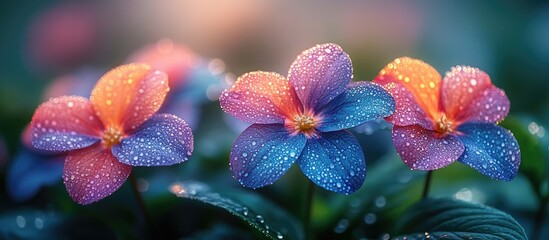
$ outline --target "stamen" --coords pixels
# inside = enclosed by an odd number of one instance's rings
[[[448,120],[445,114],[443,113],[442,112],[436,123],[435,124],[435,129],[438,133],[442,134],[446,134],[451,133],[454,131],[452,121]]]
[[[122,139],[123,136],[122,131],[121,131],[117,128],[110,126],[112,127],[108,127],[105,131],[102,138],[102,143],[108,148],[112,147],[112,146],[120,143]]]

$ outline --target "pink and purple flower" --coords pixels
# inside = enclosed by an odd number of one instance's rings
[[[39,106],[35,112],[31,124],[33,146],[38,149],[56,152],[68,152],[64,162],[63,179],[69,195],[79,204],[88,204],[100,200],[116,191],[125,181],[129,175],[133,166],[162,166],[176,164],[187,160],[193,149],[193,136],[191,130],[185,122],[176,116],[168,114],[155,114],[162,104],[169,90],[166,73],[154,70],[146,64],[128,64],[116,68],[106,73],[98,82],[92,92],[89,100],[78,96],[64,96],[51,99]]]
[[[388,116],[393,112],[395,103],[392,97],[379,85],[368,82],[351,83],[352,75],[352,65],[349,57],[340,46],[333,44],[322,44],[307,50],[300,54],[291,66],[287,78],[277,73],[257,71],[248,73],[238,78],[232,88],[223,92],[220,98],[221,107],[226,112],[242,120],[253,124],[238,136],[234,143],[230,156],[230,167],[235,178],[246,187],[256,188],[271,184],[279,178],[296,162],[307,177],[316,184],[328,190],[345,194],[354,193],[363,183],[366,171],[366,165],[363,152],[355,137],[345,129],[357,126],[367,121]]]
[[[501,180],[510,180],[516,175],[520,162],[520,152],[518,144],[511,132],[496,125],[505,118],[509,111],[510,103],[505,93],[491,83],[490,77],[484,72],[476,68],[465,66],[457,66],[452,68],[443,79],[435,69],[426,63],[420,60],[405,57],[396,59],[381,70],[374,82],[381,84],[392,94],[396,102],[395,114],[385,119],[394,125],[392,134],[395,147],[402,159],[410,168],[420,170],[433,170],[447,166],[456,160],[473,168],[491,178]]]

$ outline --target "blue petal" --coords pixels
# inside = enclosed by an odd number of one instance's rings
[[[339,193],[348,194],[353,193],[361,187],[364,181],[366,172],[366,164],[363,152],[357,140],[352,134],[345,130],[340,131],[321,133],[319,138],[308,139],[302,154],[298,160],[298,163],[301,169],[308,178],[318,185],[328,190]]]
[[[347,90],[341,94],[328,104],[326,109],[322,114],[323,116],[321,124],[317,129],[324,132],[334,131],[354,127],[369,121],[389,116],[394,112],[395,102],[392,96],[380,86],[374,83],[368,82],[359,82],[349,86]]]
[[[134,166],[164,166],[171,165],[188,160],[193,150],[193,135],[191,130],[185,122],[176,116],[169,114],[158,114],[153,116],[137,129],[135,133],[122,140],[120,144],[113,146],[112,152],[120,162]]]
[[[230,167],[234,177],[243,185],[247,187],[256,188],[271,184],[283,175],[291,166],[299,156],[306,142],[306,137],[302,134],[291,136],[287,129],[283,125],[277,124],[253,124],[240,134],[235,141],[230,154]]]
[[[12,199],[16,201],[25,201],[31,198],[44,186],[49,186],[61,181],[61,179],[63,168],[63,155],[55,154],[36,153],[27,149],[21,149],[14,158],[7,174],[7,190]]]
[[[488,123],[469,123],[461,126],[458,130],[464,134],[458,137],[465,146],[465,150],[463,154],[458,160],[463,163],[477,170],[481,173],[493,179],[509,181],[516,176],[520,162],[520,152],[518,144],[515,138],[510,131],[496,125]]]

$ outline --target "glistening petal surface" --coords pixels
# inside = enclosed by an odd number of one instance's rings
[[[290,84],[284,77],[277,73],[256,71],[248,73],[238,78],[230,90],[226,90],[221,94],[220,99],[221,108],[226,112],[246,122],[267,124],[274,123],[284,123],[284,116],[291,117],[302,109],[301,104]]]
[[[406,88],[401,85],[393,83],[387,83],[384,87],[393,97],[395,101],[395,106],[394,113],[390,116],[385,118],[386,121],[394,125],[400,126],[419,125],[427,129],[433,129],[433,123],[431,120],[419,105],[418,105],[413,96]]]
[[[352,134],[345,130],[332,132],[320,133],[320,137],[307,139],[307,143],[301,155],[298,160],[298,164],[305,175],[317,185],[334,192],[345,194],[353,193],[361,187],[364,181],[366,172],[366,165],[363,152],[357,140]]]
[[[410,126],[394,126],[392,134],[395,148],[402,160],[412,169],[417,170],[435,170],[446,166],[458,159],[464,151],[464,146],[454,135],[438,136],[435,131],[428,130],[416,125]]]
[[[381,70],[378,76],[374,80],[374,82],[384,85],[391,82],[401,85],[404,87],[413,95],[416,102],[428,116],[434,119],[438,114],[439,108],[440,86],[441,78],[440,74],[430,65],[420,60],[406,57],[396,59]]]
[[[463,133],[459,138],[465,146],[465,153],[460,157],[459,161],[475,169],[481,173],[493,179],[509,181],[514,178],[518,170],[520,163],[520,152],[518,144],[515,138],[510,131],[496,125],[488,123],[468,123],[460,126],[459,131]]]
[[[379,85],[369,82],[357,82],[359,83],[349,85],[348,89],[341,94],[328,104],[326,109],[321,113],[322,117],[322,121],[318,129],[323,132],[332,131],[355,127],[368,121],[388,116],[392,114],[394,110],[395,104],[393,97]]]
[[[253,124],[238,136],[233,145],[230,155],[230,168],[235,178],[243,185],[247,187],[256,188],[271,184],[283,175],[287,171],[300,155],[307,139],[302,133],[291,137],[288,131],[283,125],[275,124],[264,125],[262,124]]]
[[[34,147],[38,149],[50,151],[65,151],[83,148],[89,146],[98,141],[102,133],[103,126],[97,117],[90,102],[86,99],[82,97],[72,96],[65,96],[57,98],[53,98],[42,104],[37,108],[33,116],[30,128],[32,133],[31,141]]]
[[[108,196],[118,189],[125,182],[131,171],[131,167],[119,162],[111,152],[111,150],[103,147],[99,142],[87,148],[71,151],[66,158],[63,171],[63,180],[66,187],[67,191],[73,200],[80,204],[86,205],[102,199]]]
[[[352,65],[350,57],[343,50],[340,46],[329,43],[327,44],[317,45],[314,47],[304,51],[296,58],[289,69],[288,78],[292,86],[295,90],[304,107],[308,109],[319,110],[326,104],[344,91],[346,87],[352,79]]]
[[[486,73],[476,68],[465,66],[455,66],[446,75],[442,83],[441,94],[441,100],[448,118],[453,119],[459,122],[482,122],[495,123],[501,121],[508,114],[510,102],[504,92],[498,88],[492,85],[490,78]]]
[[[120,162],[134,166],[164,166],[171,165],[185,161],[189,158],[192,153],[194,144],[193,135],[191,129],[182,119],[170,114],[158,114],[152,116],[149,120],[136,129],[135,133],[122,140],[120,143],[112,147],[112,152]]]
[[[100,119],[106,127],[116,127],[124,130],[125,133],[130,133],[155,113],[156,113],[161,106],[169,89],[167,75],[163,72],[154,70],[149,66],[145,64],[127,64],[115,68],[103,75],[96,85],[91,94],[90,99]]]

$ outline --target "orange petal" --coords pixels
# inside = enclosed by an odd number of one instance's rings
[[[167,76],[164,72],[153,70],[149,65],[143,64],[126,64],[113,69],[105,74],[98,82],[92,92],[90,99],[97,114],[106,127],[114,127],[122,130],[126,133],[131,132],[153,115],[161,106],[169,89]]]
[[[441,75],[432,66],[420,60],[407,57],[402,57],[396,59],[381,70],[379,74],[374,81],[383,85],[392,82],[402,85],[409,91],[411,92],[419,106],[433,119],[438,116],[439,108],[439,102]]]

